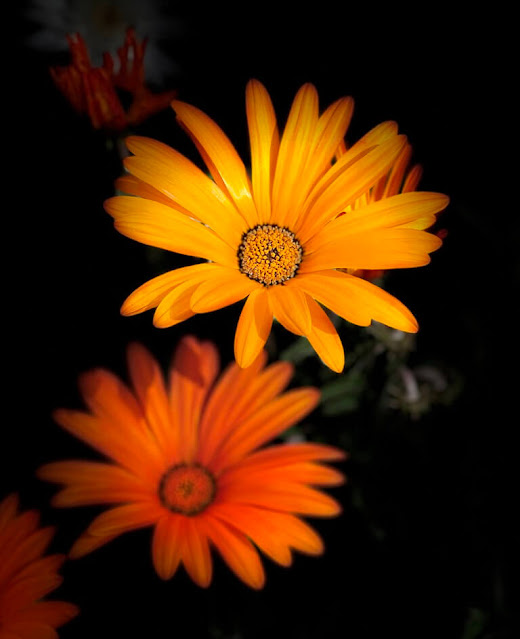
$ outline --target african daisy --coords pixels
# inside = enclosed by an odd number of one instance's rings
[[[273,318],[294,334],[305,336],[326,365],[339,373],[345,366],[342,343],[323,306],[352,323],[366,327],[374,320],[407,332],[416,332],[419,324],[409,310],[391,294],[343,269],[391,269],[423,266],[430,261],[429,254],[441,245],[441,239],[425,230],[435,222],[435,214],[447,206],[448,197],[432,192],[400,193],[348,210],[388,173],[407,144],[406,136],[398,134],[395,122],[383,122],[342,153],[338,153],[351,118],[354,101],[348,97],[337,100],[320,115],[316,87],[306,83],[296,94],[281,137],[270,97],[261,83],[252,79],[245,90],[251,154],[251,176],[228,138],[214,121],[194,106],[176,100],[172,102],[178,121],[195,142],[212,178],[175,150],[153,139],[129,136],[126,143],[133,156],[124,159],[129,175],[120,179],[117,186],[127,194],[108,199],[105,206],[119,232],[141,243],[206,260],[167,272],[143,284],[126,299],[120,312],[131,315],[155,308],[153,320],[155,327],[170,327],[197,313],[207,313],[245,299],[235,334],[235,357],[239,365],[246,368],[254,361],[270,334]]]
[[[46,595],[57,588],[62,582],[62,577],[57,573],[65,557],[57,554],[43,555],[54,534],[53,527],[39,527],[39,514],[34,510],[19,512],[19,500],[17,494],[11,494],[0,502],[0,639],[57,639],[56,629],[78,614],[78,608],[71,603],[43,599]]]
[[[342,473],[321,463],[345,458],[343,451],[324,444],[288,443],[267,444],[312,411],[320,398],[316,388],[301,388],[284,391],[292,375],[292,365],[283,361],[266,366],[265,350],[244,370],[233,361],[219,378],[219,357],[214,344],[187,336],[178,344],[166,382],[156,361],[143,346],[133,342],[127,351],[131,388],[103,368],[82,375],[80,389],[88,411],[61,409],[54,414],[58,424],[102,453],[109,461],[57,461],[41,467],[39,477],[64,485],[53,499],[54,505],[66,507],[93,504],[109,504],[113,507],[98,516],[74,545],[69,556],[79,558],[125,532],[153,525],[152,558],[158,576],[169,580],[182,563],[194,582],[206,588],[212,579],[211,547],[215,548],[238,577],[255,589],[264,585],[264,571],[257,549],[284,567],[291,563],[293,550],[316,556],[324,550],[321,538],[300,516],[329,517],[339,514],[339,503],[315,487],[339,485],[345,480]]]

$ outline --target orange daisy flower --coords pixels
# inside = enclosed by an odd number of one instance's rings
[[[219,363],[215,345],[187,336],[180,341],[165,382],[157,363],[143,346],[134,343],[128,347],[128,364],[131,389],[107,370],[99,369],[82,375],[79,388],[90,412],[60,409],[54,414],[58,424],[111,459],[112,463],[89,461],[58,461],[41,467],[39,477],[65,486],[53,499],[53,505],[118,504],[97,517],[74,545],[69,556],[78,558],[127,531],[153,525],[152,557],[157,574],[164,579],[172,578],[181,562],[192,579],[203,588],[213,579],[210,546],[214,546],[237,576],[254,589],[264,585],[264,571],[256,547],[284,567],[291,563],[293,550],[318,556],[324,548],[320,537],[299,516],[330,517],[340,513],[339,503],[315,487],[341,484],[344,480],[342,473],[319,462],[344,459],[345,453],[327,445],[304,443],[265,445],[312,411],[320,398],[316,388],[300,388],[282,392],[290,381],[293,369],[287,361],[266,365],[265,351],[245,370],[233,362],[218,379]]]
[[[77,615],[79,611],[75,605],[60,601],[49,601],[41,599],[61,585],[62,579],[58,571],[64,559],[63,555],[42,556],[54,533],[53,527],[39,528],[39,514],[35,511],[28,511],[18,514],[18,495],[12,494],[0,502],[0,639],[57,639],[56,629]]]
[[[128,137],[127,146],[134,155],[124,160],[130,175],[119,180],[118,187],[127,194],[110,198],[105,205],[119,232],[144,244],[205,259],[206,263],[188,266],[160,275],[141,286],[128,297],[120,310],[128,316],[156,307],[153,320],[156,327],[170,327],[197,313],[206,313],[247,298],[238,321],[235,342],[235,358],[245,368],[255,359],[268,338],[274,317],[293,334],[306,336],[325,364],[338,373],[344,368],[344,354],[339,336],[321,305],[354,324],[368,326],[373,319],[406,332],[416,332],[419,326],[410,311],[396,299],[371,283],[337,269],[385,269],[423,266],[430,261],[429,253],[440,247],[442,240],[416,226],[432,225],[436,214],[448,204],[447,196],[428,192],[400,193],[338,216],[386,175],[407,143],[392,121],[376,127],[332,163],[352,116],[353,102],[349,97],[337,100],[319,116],[317,90],[308,83],[295,96],[281,139],[270,97],[262,84],[254,80],[247,83],[246,104],[251,152],[251,178],[229,139],[213,120],[195,107],[176,100],[172,104],[181,125],[192,137],[212,176],[213,180],[177,151],[157,141],[141,137]]]

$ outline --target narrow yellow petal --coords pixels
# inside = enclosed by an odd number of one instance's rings
[[[185,281],[180,283],[174,288],[162,299],[155,312],[153,322],[157,328],[163,328],[170,327],[187,319],[200,311],[195,311],[191,305],[192,295],[200,286],[207,282],[215,284],[225,278],[229,278],[229,272],[239,275],[236,271],[214,264],[205,264],[203,268],[197,270],[187,274],[188,276]]]
[[[210,264],[205,263],[188,266],[169,271],[154,278],[146,282],[130,294],[124,302],[121,308],[121,314],[127,316],[134,315],[151,309],[157,307],[163,298],[177,286],[185,281],[191,280],[195,276],[200,274],[202,279],[204,278],[206,269],[211,268]]]
[[[386,174],[397,156],[406,142],[405,136],[400,135],[391,137],[387,140],[360,157],[356,156],[355,161],[346,165],[341,173],[335,175],[334,180],[316,196],[310,199],[306,213],[301,223],[294,230],[300,242],[305,243],[330,220],[335,217]],[[348,152],[343,158],[349,157]]]
[[[371,322],[371,317],[366,308],[359,305],[358,300],[354,298],[350,295],[349,283],[352,278],[344,273],[330,269],[313,273],[304,274],[298,275],[298,283],[299,287],[317,301],[336,314],[350,322],[362,326],[368,326]]]
[[[178,437],[179,457],[186,463],[193,463],[196,458],[201,441],[199,425],[201,415],[210,391],[219,372],[219,358],[217,348],[210,342],[200,342],[192,336],[186,335],[180,340],[174,354],[169,370],[168,392],[174,428],[179,432]]]
[[[235,357],[237,362],[240,367],[245,368],[249,367],[256,359],[264,346],[269,336],[271,330],[273,315],[269,303],[267,291],[264,287],[255,290],[249,295],[245,303],[239,318],[235,335],[234,347]]]
[[[166,515],[158,521],[154,531],[152,542],[152,557],[155,569],[159,577],[164,580],[170,579],[176,572],[180,563],[184,536],[184,523],[186,518],[172,513]]]
[[[307,291],[311,296],[337,314],[352,323],[365,326],[374,320],[396,329],[413,333],[419,329],[415,318],[405,305],[386,291],[361,278],[336,271],[324,271],[299,277],[302,289]]]
[[[419,220],[428,227],[434,224],[436,214],[444,209],[449,204],[449,198],[443,194],[417,191],[395,195],[369,204],[367,206],[354,209],[328,223],[324,228],[308,241],[305,247],[308,254],[321,249],[331,242],[339,242],[344,237],[354,234],[398,227],[415,228],[414,224]]]
[[[231,570],[246,584],[256,590],[263,588],[265,581],[265,575],[262,563],[256,550],[253,545],[244,535],[234,528],[223,523],[208,512],[199,518],[198,522],[202,532],[209,538]]]
[[[301,387],[303,388],[292,389],[262,406],[250,416],[237,424],[223,444],[212,464],[212,468],[217,472],[231,467],[238,461],[255,449],[279,435],[299,421],[316,407],[320,399],[320,393],[318,389],[311,387]]]
[[[186,214],[197,217],[194,213],[182,208],[179,204],[174,202],[171,198],[165,195],[154,187],[133,175],[126,174],[116,179],[115,186],[117,194],[131,195],[157,201],[182,211]]]
[[[311,84],[304,84],[295,96],[281,140],[273,185],[272,206],[272,214],[270,222],[278,225],[291,227],[299,212],[299,205],[308,190],[301,182],[301,174],[307,162],[314,137],[318,119],[318,95],[315,87]]]
[[[275,113],[270,97],[264,86],[256,80],[251,80],[246,86],[246,109],[249,132],[251,155],[252,187],[260,224],[266,223],[270,220],[271,206],[271,192],[279,145],[279,135]]]
[[[183,212],[189,211],[192,216],[210,227],[227,243],[236,248],[242,233],[247,230],[243,220],[232,203],[217,185],[193,163],[178,152],[164,144],[147,138],[133,136],[127,139],[128,148],[136,155],[124,159],[125,167],[135,176],[148,184],[165,197],[170,199],[170,206],[180,206]]]
[[[314,349],[325,365],[337,373],[341,373],[344,367],[345,360],[343,347],[338,334],[334,326],[325,312],[313,299],[307,296],[308,305],[312,321],[312,329],[307,336],[307,338]]]
[[[172,105],[179,122],[191,136],[216,182],[229,196],[250,228],[259,222],[258,216],[252,196],[250,182],[244,165],[233,145],[218,125],[198,108],[178,100],[173,100]]]
[[[190,304],[191,296],[198,286],[201,280],[191,278],[179,284],[167,294],[163,298],[156,308],[153,318],[153,325],[157,328],[169,328],[186,320],[196,314],[191,309]]]
[[[268,289],[269,301],[274,317],[288,330],[298,335],[307,335],[311,329],[311,318],[305,294],[295,286],[284,285],[273,286]]]
[[[177,453],[176,442],[177,433],[172,427],[171,416],[167,391],[163,374],[158,362],[142,344],[133,341],[127,348],[127,363],[129,376],[135,395],[139,402],[147,423],[167,459],[174,459]]]
[[[235,303],[241,300],[255,290],[261,288],[261,284],[247,277],[235,269],[220,268],[214,272],[213,277],[205,281],[199,285],[192,295],[190,304],[193,311],[197,313],[204,313],[213,311]]]
[[[354,102],[350,96],[338,100],[329,106],[320,117],[317,124],[314,139],[310,148],[306,165],[300,178],[302,186],[300,190],[302,199],[307,196],[310,189],[315,183],[331,165],[331,161],[340,143],[344,138],[353,114]]]
[[[115,536],[133,530],[149,526],[156,523],[158,518],[161,514],[161,508],[159,504],[144,502],[130,503],[112,508],[102,513],[95,518],[90,525],[87,532],[94,537],[100,537]]]
[[[131,196],[116,196],[105,201],[105,209],[114,219],[115,228],[124,235],[142,243],[174,252],[203,258],[230,266],[236,266],[236,253],[214,233],[204,225],[188,217],[182,213],[155,201],[138,198]]]
[[[359,233],[346,235],[328,243],[322,250],[318,250],[306,256],[299,269],[300,274],[334,268],[365,269],[382,270],[400,268],[409,268],[423,266],[430,262],[429,254],[439,248],[442,244],[442,240],[435,235],[421,230],[402,228],[384,228],[364,233]]]
[[[200,528],[197,521],[193,518],[187,517],[185,523],[184,545],[182,559],[183,564],[188,574],[197,585],[203,588],[207,588],[211,582],[212,576],[212,562],[207,535]]]

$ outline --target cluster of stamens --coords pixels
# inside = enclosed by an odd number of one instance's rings
[[[215,479],[207,469],[197,464],[180,464],[172,467],[164,474],[160,482],[158,492],[161,504],[173,512],[175,512],[190,516],[200,513],[213,501],[216,490]]]
[[[239,268],[242,273],[266,286],[280,284],[294,277],[302,260],[303,250],[299,242],[291,231],[276,225],[265,224],[253,227],[243,235],[238,251]]]

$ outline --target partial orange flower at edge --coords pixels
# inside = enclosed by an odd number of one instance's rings
[[[51,67],[50,72],[54,83],[78,113],[88,115],[94,129],[102,129],[119,133],[132,125],[137,125],[155,113],[167,108],[177,92],[173,90],[154,94],[146,86],[144,74],[144,60],[146,41],[138,41],[134,29],[129,28],[126,33],[124,45],[118,50],[118,70],[114,72],[115,64],[113,57],[106,52],[103,57],[103,65],[99,67],[92,67],[86,42],[78,32],[67,37],[72,59],[67,67]],[[130,106],[125,110],[117,90],[126,91],[132,98]]]
[[[12,493],[0,503],[0,639],[21,639],[38,637],[44,639],[58,639],[55,630],[78,614],[79,609],[71,603],[42,599],[49,593],[57,588],[62,582],[62,577],[57,573],[65,558],[58,554],[43,556],[55,530],[51,527],[39,528],[39,515],[35,510],[18,513],[18,496]]]
[[[231,142],[215,122],[197,108],[176,100],[172,104],[179,122],[194,141],[213,179],[175,150],[159,142],[141,137],[129,137],[126,144],[133,155],[123,161],[130,175],[121,178],[116,186],[128,195],[115,196],[104,203],[119,232],[139,242],[207,261],[167,272],[143,284],[126,299],[120,312],[129,316],[154,308],[153,324],[158,328],[170,327],[198,313],[211,312],[246,298],[237,326],[235,338],[235,357],[240,366],[248,367],[262,349],[270,333],[273,317],[292,333],[305,336],[327,366],[340,373],[344,366],[344,351],[337,332],[322,306],[355,325],[367,326],[374,320],[406,332],[417,332],[417,320],[401,302],[382,289],[346,271],[395,269],[423,266],[430,262],[429,253],[441,247],[441,239],[425,230],[435,222],[435,215],[449,204],[446,195],[429,192],[400,193],[359,206],[360,199],[389,172],[407,143],[394,122],[385,122],[373,129],[332,163],[350,123],[353,106],[352,98],[340,98],[319,115],[317,90],[306,83],[296,94],[281,139],[271,99],[262,84],[252,79],[245,90],[251,152],[251,179]]]
[[[234,361],[219,378],[219,360],[215,345],[188,336],[179,341],[166,382],[156,361],[144,347],[134,342],[127,351],[131,389],[110,372],[100,369],[82,375],[79,386],[89,412],[61,409],[54,414],[58,424],[109,458],[110,462],[78,461],[56,461],[40,468],[39,478],[64,485],[52,501],[56,507],[109,503],[112,507],[97,517],[74,545],[69,556],[79,558],[127,531],[153,525],[152,557],[157,574],[164,579],[172,578],[181,563],[195,583],[206,588],[212,580],[211,546],[216,549],[230,568],[248,587],[261,588],[266,577],[257,549],[284,567],[291,564],[293,550],[316,556],[324,550],[321,538],[301,517],[332,517],[340,513],[340,504],[317,488],[344,483],[344,475],[321,462],[344,460],[346,453],[329,445],[305,443],[266,445],[311,412],[320,399],[316,388],[301,388],[285,391],[294,370],[287,361],[267,365],[264,350],[250,367],[242,370]]]

